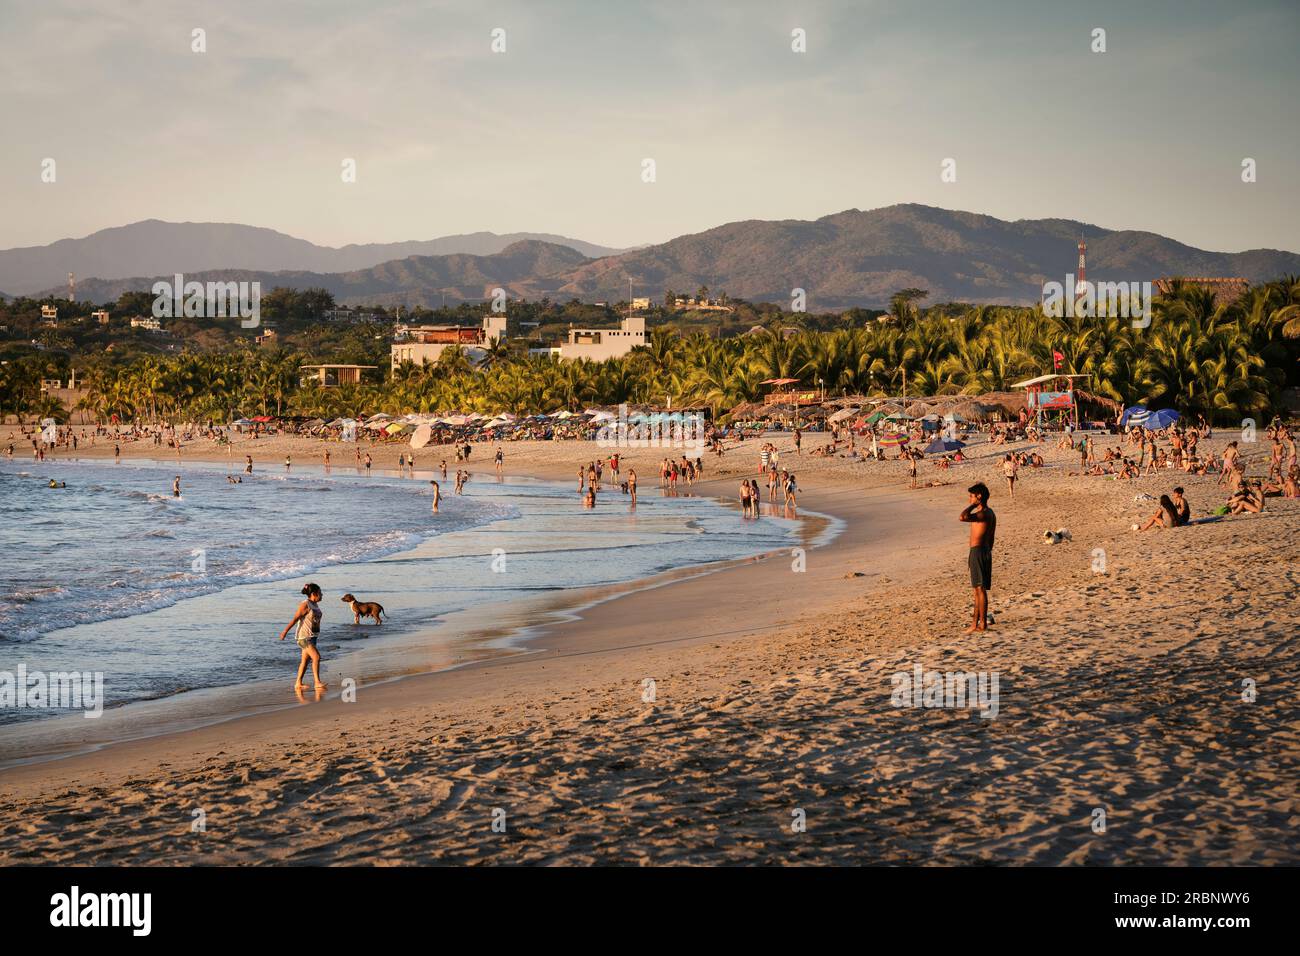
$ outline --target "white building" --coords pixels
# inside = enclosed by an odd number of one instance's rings
[[[493,312],[485,317],[481,326],[418,326],[398,328],[390,350],[392,367],[396,369],[405,362],[421,365],[436,363],[447,348],[460,347],[471,362],[476,363],[482,360],[488,345],[505,339],[507,330],[507,316]]]
[[[644,316],[628,316],[621,321],[619,329],[569,329],[568,341],[561,346],[560,357],[566,360],[585,359],[601,361],[626,355],[636,346],[644,345],[646,341]]]
[[[157,318],[149,317],[138,317],[131,317],[130,324],[131,328],[138,328],[153,332],[158,332],[162,331],[160,322]]]

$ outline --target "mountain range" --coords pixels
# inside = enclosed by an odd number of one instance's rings
[[[419,241],[325,247],[270,229],[230,223],[174,223],[151,219],[119,227],[104,229],[83,238],[61,240],[45,246],[0,250],[0,288],[12,294],[31,294],[56,287],[65,288],[69,271],[78,278],[119,279],[169,273],[227,269],[277,271],[349,272],[412,256],[485,255],[497,254],[519,240],[542,241],[572,248],[590,259],[625,251],[552,234],[480,232]]]
[[[633,294],[661,298],[665,290],[692,294],[702,285],[739,299],[788,303],[795,288],[806,290],[808,311],[829,311],[853,306],[884,307],[893,291],[912,286],[929,290],[928,302],[961,301],[1000,304],[1027,304],[1039,301],[1044,281],[1061,281],[1076,269],[1078,241],[1086,240],[1089,278],[1110,281],[1150,281],[1162,276],[1239,276],[1256,283],[1300,272],[1300,254],[1266,249],[1224,253],[1200,250],[1151,232],[1107,229],[1065,218],[1007,221],[984,215],[906,203],[869,211],[849,210],[813,220],[737,221],[653,246],[595,256],[599,249],[567,240],[522,238],[489,252],[407,256],[347,270],[297,269],[257,270],[231,262],[219,269],[186,271],[160,251],[156,267],[130,278],[78,279],[78,297],[104,302],[182,270],[188,280],[260,280],[264,291],[276,286],[327,288],[340,303],[437,307],[441,302],[481,301],[499,286],[515,297],[617,301],[626,298],[631,279]],[[0,252],[0,284],[14,292],[25,287],[6,269],[8,252]],[[256,259],[255,250],[244,249],[240,263]],[[348,247],[344,250],[392,249],[388,246]],[[303,241],[260,229],[293,244]],[[174,224],[174,228],[207,227],[211,224]],[[50,293],[61,296],[63,287],[55,284]]]

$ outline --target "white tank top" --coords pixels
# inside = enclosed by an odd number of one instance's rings
[[[322,611],[316,602],[308,600],[309,612],[299,623],[296,634],[297,640],[308,640],[319,634]]]

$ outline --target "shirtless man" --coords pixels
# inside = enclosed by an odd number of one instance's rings
[[[989,620],[988,609],[988,592],[991,586],[992,552],[996,528],[996,515],[988,505],[989,489],[981,481],[968,489],[969,503],[959,516],[960,521],[972,524],[968,562],[974,597],[974,612],[972,625],[967,629],[967,633],[987,630]]]
[[[1177,522],[1177,526],[1186,526],[1190,520],[1190,504],[1184,496],[1184,489],[1181,487],[1174,487],[1172,494],[1171,499],[1175,507]]]

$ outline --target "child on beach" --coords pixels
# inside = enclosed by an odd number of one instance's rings
[[[301,690],[304,686],[302,681],[308,662],[311,663],[315,689],[320,691],[326,688],[320,677],[321,656],[316,646],[322,613],[319,603],[323,596],[320,588],[315,583],[309,583],[300,591],[306,597],[300,604],[294,616],[282,632],[279,640],[284,640],[290,630],[296,628],[296,641],[302,652],[294,686],[294,690]]]

